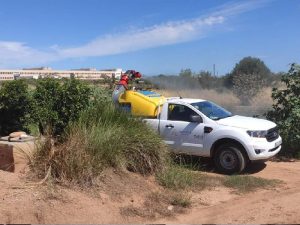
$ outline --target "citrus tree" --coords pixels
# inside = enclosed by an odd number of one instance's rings
[[[31,107],[31,100],[29,92],[28,85],[22,80],[16,80],[12,81],[7,81],[3,83],[0,89],[0,135],[7,135],[12,132],[21,130],[27,132],[30,121],[29,115]]]
[[[281,80],[285,85],[284,89],[273,88],[272,97],[274,101],[273,109],[267,113],[267,118],[277,123],[279,127],[283,141],[283,145],[284,147],[283,152],[289,154],[300,157],[300,93],[300,66],[294,63],[288,72],[282,76]]]
[[[79,116],[80,112],[88,106],[90,97],[91,95],[91,91],[88,85],[74,78],[64,80],[60,81],[52,78],[47,78],[38,81],[36,88],[33,94],[33,108],[32,115],[33,119],[39,126],[40,133],[50,132],[54,135],[61,135],[70,122],[75,121]]]

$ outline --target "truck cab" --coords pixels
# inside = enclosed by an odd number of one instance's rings
[[[281,148],[282,141],[275,123],[267,120],[249,117],[234,115],[228,111],[212,102],[201,99],[179,98],[167,98],[159,111],[157,118],[144,119],[153,129],[157,131],[167,145],[169,145],[171,150],[177,153],[181,153],[213,158],[217,169],[222,173],[231,174],[241,172],[250,161],[265,161],[277,154]]]

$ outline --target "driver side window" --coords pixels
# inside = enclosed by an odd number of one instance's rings
[[[186,106],[177,104],[169,104],[168,109],[168,120],[177,121],[193,122],[191,120],[191,116],[194,115],[198,115],[195,111]]]

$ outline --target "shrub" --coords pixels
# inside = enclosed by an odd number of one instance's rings
[[[28,86],[23,80],[16,80],[12,81],[4,82],[0,90],[0,135],[7,135],[14,131],[22,130],[28,132],[29,116],[31,105],[31,101]]]
[[[51,130],[52,134],[56,136],[62,134],[67,126],[69,122],[74,121],[78,118],[81,110],[85,109],[88,105],[90,98],[90,88],[85,84],[79,80],[71,79],[61,81],[50,78],[38,80],[36,88],[33,95],[34,105],[33,117],[35,122],[39,124],[40,133],[44,134],[50,130]]]
[[[281,136],[283,139],[283,153],[290,155],[296,156],[300,154],[300,126],[299,128],[300,120],[300,65],[292,64],[290,69],[288,73],[282,76],[281,81],[286,85],[285,89],[280,90],[276,88],[273,88],[272,97],[275,102],[273,105],[273,109],[267,113],[267,118],[276,122],[279,128]]]
[[[51,165],[51,175],[58,179],[64,179],[83,184],[91,183],[101,172],[105,167],[126,168],[131,171],[143,174],[150,174],[156,172],[163,165],[167,156],[167,152],[159,137],[145,124],[139,118],[133,118],[124,112],[117,110],[114,106],[111,101],[106,98],[107,94],[99,93],[93,99],[89,108],[82,112],[78,121],[73,122],[69,127],[68,131],[65,138],[65,143],[52,147],[47,142],[37,151],[33,165],[33,169],[43,172],[39,175],[45,175],[43,168],[49,168]]]

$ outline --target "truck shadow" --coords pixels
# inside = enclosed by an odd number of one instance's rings
[[[242,174],[254,174],[259,172],[263,170],[267,166],[265,162],[253,162],[249,164],[243,172]]]
[[[175,163],[186,168],[196,171],[199,171],[211,173],[218,173],[215,169],[214,163],[212,159],[210,158],[197,156],[182,154],[173,154],[172,157]],[[254,163],[252,161],[245,169],[240,175],[255,174],[261,171],[267,166],[266,163],[262,162],[258,162]]]

